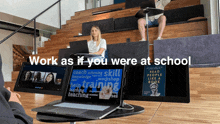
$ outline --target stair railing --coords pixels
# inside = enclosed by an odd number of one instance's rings
[[[59,0],[53,4],[43,11],[37,15],[32,19],[25,24],[21,27],[19,28],[9,35],[2,40],[1,39],[0,44],[4,42],[19,31],[25,27],[33,21],[34,21],[34,54],[38,54],[35,52],[37,51],[36,48],[37,50],[36,45],[36,18],[40,16],[41,15],[54,6],[54,5],[59,4],[59,16],[60,28],[61,30],[61,0]]]

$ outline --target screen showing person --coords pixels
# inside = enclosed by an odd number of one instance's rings
[[[119,98],[119,92],[121,88],[122,70],[123,69],[73,69],[70,81],[70,87],[68,93],[68,97],[86,98],[101,99],[106,100]]]
[[[34,76],[32,80],[33,82],[38,83],[43,83],[44,75],[45,77],[45,72],[36,71],[35,73],[34,71]]]
[[[33,74],[32,73],[31,71],[24,71],[22,74],[22,80],[24,81],[28,81],[33,80],[31,79]]]
[[[44,83],[55,84],[56,78],[57,73],[56,75],[56,73],[48,72],[47,71],[44,81]]]
[[[66,68],[66,67],[51,66],[33,65],[25,64],[22,71],[21,75],[21,79],[19,79],[18,86],[19,87],[23,88],[27,88],[43,90],[47,90],[60,91],[62,88],[62,82],[65,74]]]

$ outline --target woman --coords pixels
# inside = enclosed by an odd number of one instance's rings
[[[45,83],[54,84],[54,77],[53,73],[49,73],[46,77],[45,79]]]
[[[101,32],[99,27],[97,26],[92,26],[91,31],[91,39],[92,40],[88,41],[88,45],[89,53],[92,54],[101,55],[97,57],[92,58],[95,59],[104,59],[105,57],[105,52],[107,48],[106,41],[106,40],[101,38]]]

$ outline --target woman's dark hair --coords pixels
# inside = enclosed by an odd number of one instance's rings
[[[48,74],[45,79],[45,83],[54,84],[54,76],[52,72]],[[46,82],[48,81],[46,80],[49,75],[52,75],[52,80],[50,82]]]

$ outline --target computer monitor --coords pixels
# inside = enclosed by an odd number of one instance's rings
[[[171,102],[173,102],[190,103],[189,84],[189,66],[187,65],[157,65],[159,66],[153,65],[149,65],[145,66],[141,65],[137,65],[135,66],[128,66],[127,69],[126,83],[124,85],[124,90],[123,88],[124,93],[123,96],[124,100],[129,100],[150,101]]]

